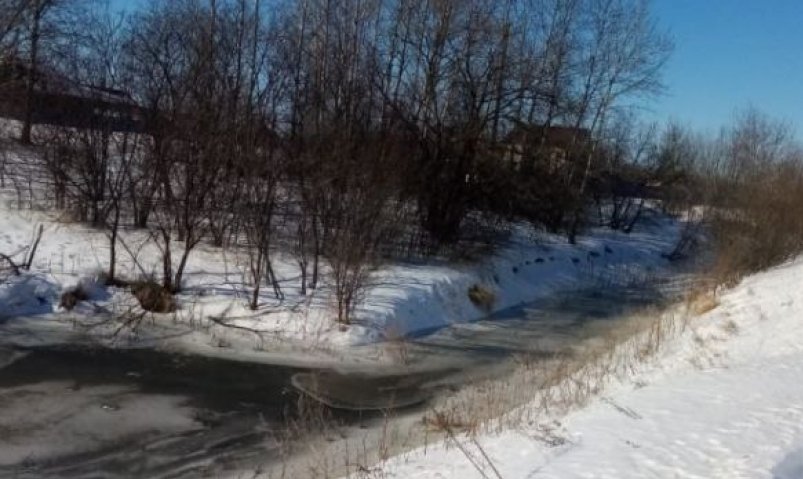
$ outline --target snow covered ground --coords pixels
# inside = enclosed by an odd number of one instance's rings
[[[45,229],[30,272],[0,284],[0,319],[4,340],[14,345],[90,341],[126,346],[150,346],[246,360],[298,362],[308,365],[336,360],[367,363],[390,361],[383,349],[370,346],[383,339],[391,339],[453,323],[479,319],[494,311],[544,298],[557,291],[582,287],[583,282],[604,277],[656,274],[669,265],[661,255],[672,249],[678,233],[677,223],[656,213],[645,214],[645,223],[629,234],[602,229],[589,231],[576,245],[568,245],[563,237],[521,228],[514,231],[509,242],[488,258],[459,264],[435,260],[423,263],[395,263],[382,265],[373,275],[351,326],[336,324],[333,292],[325,273],[321,288],[301,297],[298,286],[298,272],[294,259],[277,253],[275,268],[286,297],[282,302],[275,299],[269,288],[263,288],[258,311],[247,309],[250,290],[246,255],[235,250],[222,250],[203,243],[189,257],[184,291],[178,296],[179,309],[175,314],[153,315],[138,324],[137,331],[119,330],[119,321],[106,321],[140,311],[135,299],[126,290],[96,286],[94,279],[107,268],[109,243],[106,234],[47,211],[16,208],[16,194],[8,185],[0,194],[0,252],[22,258],[39,224]],[[118,275],[131,280],[159,274],[161,256],[145,231],[124,230],[118,248]],[[61,310],[58,305],[61,293],[79,283],[87,285],[93,297],[72,311]],[[491,310],[479,308],[468,299],[468,289],[476,283],[494,292],[496,299]],[[304,352],[289,361],[287,349]],[[174,257],[178,257],[183,244],[175,242]],[[9,154],[10,172],[14,161],[29,164]]]
[[[691,319],[685,332],[667,341],[659,354],[637,368],[628,378],[608,387],[589,404],[563,417],[553,417],[496,435],[481,435],[476,443],[459,436],[460,448],[450,441],[395,458],[383,466],[381,477],[410,478],[470,478],[479,477],[526,478],[750,478],[803,479],[803,258],[774,269],[748,278],[720,298],[720,307]]]

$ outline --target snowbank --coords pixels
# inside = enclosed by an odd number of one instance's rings
[[[669,219],[661,216],[653,216],[642,228],[630,234],[601,229],[591,231],[574,245],[567,244],[565,238],[555,235],[539,234],[534,237],[532,233],[524,230],[514,231],[511,241],[491,257],[473,264],[459,266],[433,267],[394,266],[380,273],[385,278],[393,278],[392,282],[383,284],[381,279],[367,297],[368,313],[397,333],[408,334],[439,327],[452,323],[476,320],[511,307],[545,298],[558,291],[581,287],[585,283],[608,277],[642,276],[657,273],[669,263],[661,256],[672,248],[677,237],[677,225]],[[491,291],[496,298],[491,312],[471,303],[467,292],[472,285],[479,285]]]
[[[270,288],[262,288],[259,310],[251,311],[247,306],[251,292],[248,282],[247,257],[241,252],[200,245],[189,257],[184,291],[178,296],[179,311],[169,315],[150,315],[123,335],[118,321],[107,321],[141,312],[135,299],[124,289],[91,287],[91,300],[68,312],[58,308],[60,293],[80,283],[92,285],[93,278],[107,269],[109,242],[104,232],[59,218],[53,213],[12,208],[9,201],[0,201],[0,251],[9,254],[24,252],[38,224],[45,230],[30,272],[0,284],[0,320],[5,338],[14,343],[73,341],[77,338],[127,346],[156,346],[230,358],[275,361],[277,350],[302,348],[304,361],[317,361],[322,358],[306,356],[309,349],[345,359],[345,352],[389,338],[414,334],[453,323],[480,319],[492,312],[542,298],[558,290],[577,287],[593,278],[659,271],[668,264],[661,255],[671,249],[679,230],[674,222],[657,214],[647,214],[645,224],[630,234],[601,229],[588,232],[576,245],[568,245],[563,237],[535,232],[522,227],[514,231],[508,244],[489,257],[469,263],[457,264],[432,261],[424,264],[397,263],[385,265],[373,273],[352,325],[345,328],[334,321],[333,292],[325,271],[321,287],[304,297],[299,293],[297,268],[293,259],[279,255],[274,266],[286,299],[276,301]],[[159,277],[161,256],[145,231],[123,230],[118,248],[118,275],[126,278]],[[468,289],[477,284],[492,292],[495,298],[491,309],[478,307],[469,300]],[[365,347],[365,360],[381,359],[383,352]],[[179,257],[182,243],[174,243],[174,257]],[[8,190],[0,198],[11,199],[14,195]]]
[[[483,450],[504,478],[637,478],[652,477],[731,478],[738,477],[791,479],[803,476],[803,290],[803,259],[749,278],[722,297],[720,307],[691,321],[687,332],[669,342],[657,359],[643,366],[627,380],[610,387],[587,407],[551,422],[532,424],[497,435],[484,435],[477,440],[482,450],[464,438],[463,450],[438,444],[392,460],[383,466],[387,477],[422,478],[440,477],[465,479],[483,476],[467,457],[484,467],[487,477],[495,477],[483,455]]]

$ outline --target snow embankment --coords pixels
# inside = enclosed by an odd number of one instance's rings
[[[719,307],[699,317],[691,318],[686,332],[668,342],[657,357],[642,366],[626,380],[613,385],[585,407],[561,418],[524,426],[519,430],[479,437],[476,444],[464,438],[461,448],[440,444],[392,460],[383,467],[388,477],[421,478],[453,478],[496,477],[488,461],[483,460],[483,450],[504,479],[533,478],[747,478],[797,479],[803,477],[803,286],[803,258],[791,263],[746,279],[742,284],[722,296]],[[472,462],[485,469],[484,476]]]
[[[352,325],[345,327],[334,322],[334,291],[325,269],[321,286],[305,296],[300,295],[296,260],[277,252],[274,266],[285,297],[277,301],[270,287],[262,287],[259,309],[253,312],[247,307],[251,294],[246,253],[202,245],[190,255],[183,292],[178,297],[179,311],[174,314],[153,316],[137,323],[135,334],[120,335],[119,322],[103,321],[106,317],[121,317],[141,313],[135,299],[124,289],[99,287],[91,281],[108,266],[109,241],[105,233],[80,224],[60,221],[55,214],[0,206],[0,252],[23,254],[39,224],[45,229],[30,272],[0,283],[0,324],[5,338],[15,342],[75,340],[75,332],[118,345],[153,345],[210,355],[256,359],[276,350],[277,344],[341,352],[385,338],[408,335],[453,323],[480,319],[490,313],[523,303],[535,301],[559,290],[581,287],[583,282],[609,276],[658,273],[669,264],[661,255],[672,249],[678,233],[677,223],[654,212],[645,213],[645,221],[631,235],[604,229],[591,230],[574,245],[567,244],[565,238],[520,228],[514,231],[508,243],[486,258],[460,264],[440,262],[385,264],[372,274]],[[161,267],[159,250],[145,231],[123,230],[118,248],[118,275],[132,280],[159,273]],[[69,312],[58,307],[61,293],[79,283],[89,285],[90,300]],[[477,307],[468,297],[468,290],[475,284],[493,293],[494,301],[490,308]],[[183,244],[175,242],[174,257],[178,257]]]
[[[430,265],[397,265],[386,268],[376,276],[360,314],[366,317],[378,318],[392,332],[408,334],[456,323],[481,319],[491,313],[543,298],[562,290],[581,287],[583,283],[613,276],[623,278],[629,275],[636,278],[658,272],[669,264],[662,255],[670,251],[677,237],[677,225],[665,217],[653,216],[641,229],[629,234],[602,229],[593,230],[579,240],[577,245],[566,244],[565,238],[554,235],[540,234],[534,237],[528,231],[515,231],[510,242],[489,258],[468,264]],[[495,298],[491,310],[486,310],[472,303],[467,292],[474,284],[489,290]]]

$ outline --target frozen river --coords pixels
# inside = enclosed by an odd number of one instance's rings
[[[0,349],[0,477],[217,477],[243,470],[259,471],[264,465],[280,460],[284,444],[298,440],[302,394],[292,385],[298,385],[328,405],[321,414],[348,429],[379,427],[375,410],[408,405],[400,414],[409,418],[424,413],[427,400],[444,390],[454,390],[464,383],[505,373],[515,355],[546,356],[570,350],[579,340],[591,337],[631,311],[662,304],[666,297],[661,291],[632,286],[615,288],[607,287],[578,291],[534,305],[521,305],[483,320],[420,333],[404,342],[404,366],[387,370],[375,370],[356,374],[169,354],[150,350],[120,350],[77,348]]]

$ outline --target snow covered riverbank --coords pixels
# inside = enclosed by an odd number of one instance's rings
[[[450,478],[497,477],[490,464],[505,478],[738,478],[797,479],[803,477],[803,314],[803,258],[746,279],[740,285],[722,296],[717,309],[691,319],[685,332],[667,342],[659,355],[639,367],[627,378],[601,392],[590,404],[564,417],[556,417],[499,434],[479,436],[476,444],[462,437],[462,447],[455,447],[454,440],[393,459],[383,466],[382,477],[415,478]]]
[[[175,314],[149,315],[134,330],[120,327],[118,318],[141,311],[133,296],[125,290],[92,284],[93,278],[107,268],[108,240],[105,234],[80,224],[62,222],[52,213],[16,209],[4,204],[0,209],[0,251],[10,254],[24,250],[38,224],[45,228],[31,271],[0,284],[0,311],[4,340],[14,345],[85,341],[122,346],[148,346],[245,360],[313,364],[343,361],[348,350],[349,362],[391,361],[374,343],[454,323],[475,320],[520,303],[536,301],[558,291],[582,287],[584,282],[601,278],[659,274],[669,264],[661,255],[671,249],[678,235],[676,222],[657,213],[647,214],[644,222],[631,235],[599,228],[591,231],[572,246],[561,237],[519,228],[513,232],[508,243],[486,258],[460,264],[441,262],[385,264],[373,273],[353,324],[345,328],[334,321],[333,293],[325,275],[322,287],[303,297],[297,289],[297,272],[292,258],[281,257],[275,268],[285,294],[283,302],[273,298],[271,292],[263,291],[258,311],[248,309],[247,259],[236,252],[201,245],[190,257],[184,290],[178,297],[179,309]],[[137,278],[158,272],[159,254],[144,231],[123,231],[119,270],[122,277]],[[93,296],[71,312],[58,307],[60,293],[79,283],[88,284]],[[495,299],[489,310],[473,305],[467,292],[474,284],[493,292]],[[287,356],[289,350],[305,352],[291,361]]]

